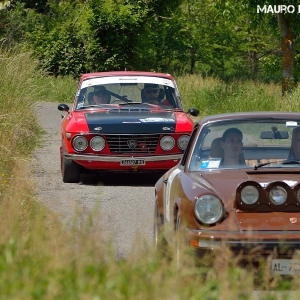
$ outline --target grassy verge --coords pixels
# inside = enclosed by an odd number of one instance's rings
[[[292,289],[298,290],[297,278],[287,280],[283,278],[271,276],[267,271],[256,272],[237,267],[237,259],[228,251],[223,250],[211,267],[196,265],[189,252],[184,256],[180,269],[176,266],[176,261],[167,259],[154,253],[153,249],[141,249],[139,254],[122,261],[115,261],[112,249],[109,243],[103,242],[100,228],[93,228],[92,221],[79,229],[75,228],[69,233],[65,232],[59,220],[34,197],[34,183],[29,180],[30,176],[27,169],[29,155],[37,145],[41,133],[36,121],[32,107],[36,101],[68,102],[72,99],[77,82],[70,78],[48,78],[37,72],[35,63],[27,53],[12,52],[0,53],[0,126],[1,146],[0,168],[1,172],[0,209],[1,222],[0,249],[0,299],[163,299],[251,299],[253,290],[262,290],[279,289],[288,291]],[[203,115],[225,111],[283,109],[298,110],[297,91],[283,102],[279,94],[279,87],[247,83],[237,83],[231,86],[227,86],[215,79],[204,79],[194,75],[177,79],[186,107],[195,106],[199,108]],[[277,299],[268,295],[259,299]]]

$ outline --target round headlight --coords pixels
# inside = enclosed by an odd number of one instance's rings
[[[253,204],[257,201],[259,197],[259,193],[257,189],[253,186],[246,186],[242,189],[241,194],[241,198],[244,203],[249,205]]]
[[[175,141],[173,137],[169,136],[166,136],[162,137],[160,141],[160,145],[162,149],[167,151],[172,149],[174,147],[175,143]]]
[[[88,142],[86,138],[82,136],[78,136],[73,139],[73,146],[76,151],[83,151],[87,148],[88,144]]]
[[[185,150],[187,146],[189,139],[189,135],[183,135],[179,137],[177,143],[178,147],[182,150]]]
[[[105,141],[102,137],[98,136],[96,136],[91,139],[90,144],[91,148],[95,151],[99,151],[103,150],[103,149],[105,146]]]
[[[285,189],[283,187],[279,186],[274,186],[269,192],[269,197],[272,203],[276,205],[280,205],[284,203],[286,201],[287,197],[287,193]]]
[[[195,207],[195,214],[198,219],[203,223],[208,225],[213,224],[217,222],[222,218],[223,214],[223,207],[219,199],[212,195],[203,195],[196,200]]]

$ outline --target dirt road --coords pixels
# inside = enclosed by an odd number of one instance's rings
[[[38,197],[53,211],[59,214],[63,222],[66,226],[70,226],[74,223],[74,219],[77,211],[82,221],[90,212],[95,212],[100,213],[95,218],[102,222],[104,230],[108,235],[113,237],[115,248],[116,257],[125,257],[135,249],[135,242],[137,237],[144,239],[151,243],[153,232],[154,190],[154,184],[157,178],[149,178],[149,176],[140,176],[118,175],[99,177],[93,180],[84,181],[84,184],[77,184],[63,183],[61,177],[60,168],[59,147],[61,143],[60,136],[60,125],[62,113],[57,109],[57,103],[51,103],[41,102],[36,105],[36,113],[40,125],[45,131],[41,145],[35,152],[33,156],[33,177],[37,184],[37,189]]]

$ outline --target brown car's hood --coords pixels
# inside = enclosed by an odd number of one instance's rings
[[[282,169],[263,171],[256,171],[247,169],[249,170],[221,170],[204,173],[200,176],[205,179],[206,187],[214,191],[222,200],[227,211],[230,211],[230,216],[234,218],[236,224],[240,230],[252,230],[267,231],[272,230],[276,231],[289,230],[300,230],[300,212],[242,212],[235,208],[235,203],[236,189],[241,183],[249,180],[258,182],[263,188],[273,181],[283,181],[290,186],[296,185],[300,180],[300,174],[291,173],[291,169]],[[198,183],[200,178],[198,172]]]

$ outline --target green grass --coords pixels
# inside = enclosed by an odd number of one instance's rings
[[[212,262],[212,266],[197,265],[189,252],[184,256],[179,270],[174,260],[156,254],[152,248],[140,247],[138,254],[125,260],[115,260],[112,245],[103,239],[100,228],[95,228],[91,219],[98,217],[92,213],[86,225],[79,229],[75,227],[70,231],[66,232],[57,217],[36,199],[34,189],[35,183],[30,181],[29,156],[38,143],[41,132],[33,112],[33,106],[36,101],[71,102],[74,96],[78,81],[71,78],[49,78],[37,70],[37,63],[31,58],[29,53],[10,52],[0,52],[0,135],[1,139],[0,174],[0,214],[2,222],[0,224],[0,299],[90,299],[94,300],[107,299],[212,299],[251,299],[253,290],[300,290],[298,278],[287,279],[274,276],[263,270],[257,274],[252,270],[237,267],[238,258],[225,249]],[[197,76],[184,76],[177,79],[185,107],[198,107],[202,116],[220,112],[259,110],[282,110],[299,111],[299,90],[284,98],[280,96],[280,86],[248,82],[236,82],[228,85],[216,79]],[[259,299],[277,299],[276,295],[261,295]],[[143,245],[143,241],[137,241],[137,245]]]

